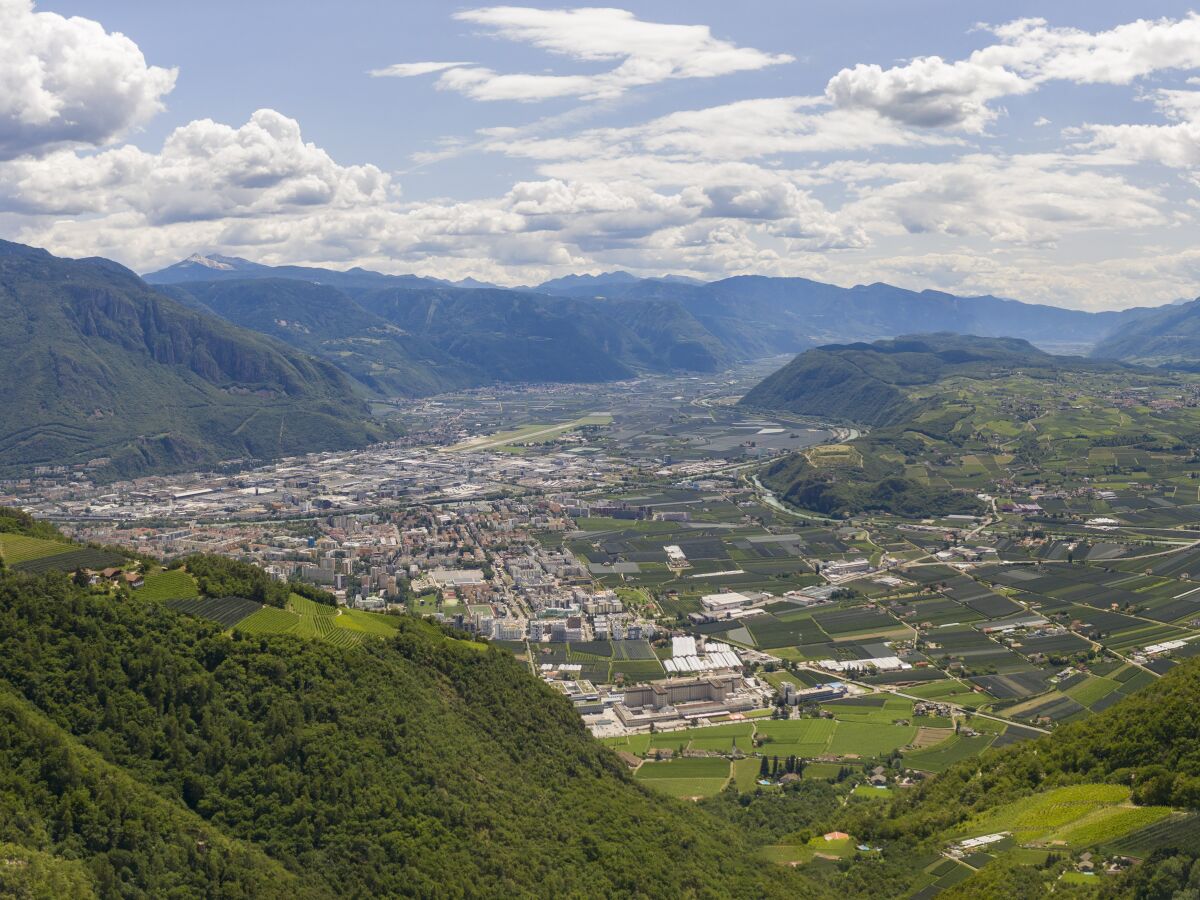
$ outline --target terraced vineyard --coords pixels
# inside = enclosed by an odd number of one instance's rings
[[[283,634],[294,633],[300,621],[300,617],[288,611],[264,606],[253,613],[238,623],[238,630],[244,633],[253,635],[264,634]]]
[[[287,609],[264,607],[237,624],[238,631],[253,635],[276,634],[289,634],[306,640],[319,640],[338,647],[349,648],[360,645],[367,637],[386,637],[394,633],[396,628],[387,616],[359,610],[341,609],[321,604],[297,594],[291,594]]]
[[[5,556],[5,563],[15,570],[35,574],[50,571],[72,572],[82,568],[97,570],[124,564],[127,558],[115,552],[11,535],[2,535],[6,539],[20,537],[23,542],[36,541],[38,546],[34,546],[24,543],[14,547],[13,557]]]
[[[1126,808],[1130,794],[1129,789],[1120,785],[1090,784],[1052,789],[994,809],[962,825],[957,831],[964,837],[1003,832],[1009,832],[1020,842],[1056,840],[1076,829],[1093,824],[1102,818],[1099,814],[1107,809]],[[1075,839],[1086,836],[1086,831],[1081,831]],[[1112,834],[1102,834],[1100,839],[1111,838]]]

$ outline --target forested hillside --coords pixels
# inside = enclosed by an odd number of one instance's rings
[[[67,260],[18,244],[0,242],[0,312],[6,324],[0,335],[0,374],[9,388],[0,418],[0,472],[11,473],[39,465],[94,464],[94,472],[118,475],[201,466],[236,457],[260,457],[365,444],[386,435],[357,395],[353,382],[334,366],[212,316],[189,310],[150,289],[131,272],[106,260]]]
[[[754,862],[740,833],[681,802],[656,797],[634,783],[614,754],[590,739],[568,702],[535,679],[506,652],[455,640],[417,619],[401,618],[398,637],[347,650],[284,636],[247,639],[149,602],[91,596],[62,577],[3,574],[0,585],[0,840],[65,861],[78,858],[101,896],[196,896],[215,889],[221,896],[568,896],[795,896],[797,875]]]
[[[1049,374],[1059,369],[1110,368],[1115,364],[1047,354],[1024,340],[940,333],[925,335],[912,335],[871,343],[833,344],[806,351],[761,382],[740,400],[743,406],[789,411],[875,426],[896,424],[914,416],[922,406],[909,395],[912,390],[950,377],[995,378],[1016,370]]]

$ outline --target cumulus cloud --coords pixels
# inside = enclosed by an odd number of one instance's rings
[[[389,178],[375,166],[340,166],[324,150],[303,141],[298,122],[266,108],[255,112],[247,123],[236,129],[210,120],[193,121],[169,134],[160,153],[149,153],[129,145],[85,156],[61,150],[44,159],[18,159],[0,168],[0,207],[27,213],[109,214],[128,210],[144,216],[148,225],[273,214],[300,207],[343,208],[386,201],[389,193]]]
[[[1126,84],[1154,72],[1200,67],[1200,17],[1193,13],[1181,19],[1139,20],[1100,32],[1049,26],[1045,19],[1025,18],[997,26],[980,26],[1000,41],[973,53],[965,60],[948,62],[936,56],[922,57],[892,68],[861,64],[842,70],[829,81],[825,94],[839,107],[872,109],[889,118],[916,127],[950,127],[978,133],[999,114],[990,101],[1034,91],[1040,83],[1056,80],[1084,83]]]
[[[1024,93],[1034,86],[1018,75],[998,66],[983,65],[970,61],[947,62],[936,56],[919,58],[906,65],[884,70],[879,65],[860,65],[842,70],[829,81],[825,93],[838,107],[871,109],[886,117],[908,125],[925,128],[960,127],[968,131],[980,132],[997,114],[987,106],[988,101],[1008,95]]]
[[[375,75],[409,76],[442,72],[437,86],[483,101],[511,100],[535,101],[574,96],[589,100],[616,98],[631,88],[673,79],[704,78],[757,69],[792,61],[794,57],[742,47],[714,37],[707,26],[646,22],[627,10],[610,8],[544,9],[504,6],[461,11],[454,18],[483,27],[487,33],[575,60],[591,62],[620,62],[616,67],[598,74],[577,75],[498,73],[489,68],[462,63],[403,63],[371,72]]]
[[[149,66],[137,45],[124,35],[106,32],[99,23],[79,17],[67,18],[48,12],[35,12],[31,0],[0,0],[0,159],[10,159],[26,154],[38,154],[66,146],[106,145],[147,120],[163,108],[162,98],[173,89],[177,70]]]
[[[1091,125],[1088,129],[1093,137],[1084,146],[1090,148],[1102,148],[1109,151],[1109,160],[1129,163],[1150,162],[1183,169],[1190,169],[1200,166],[1200,119],[1171,125],[1123,124],[1115,125]]]
[[[37,141],[0,152],[0,216],[17,238],[68,255],[105,255],[147,271],[199,250],[228,252],[272,264],[299,263],[528,283],[574,270],[612,268],[718,277],[745,273],[801,275],[850,284],[873,280],[1070,304],[1123,305],[1188,296],[1200,274],[1200,253],[1186,250],[1188,228],[1200,204],[1183,177],[1167,188],[1149,162],[1195,171],[1200,165],[1200,92],[1160,83],[1140,89],[1165,124],[1093,124],[1066,130],[1058,152],[1019,155],[986,132],[999,125],[1004,97],[1031,93],[1048,80],[1126,84],[1155,72],[1194,65],[1196,17],[1135,23],[1095,34],[1026,20],[981,31],[992,44],[958,62],[927,55],[895,66],[851,65],[834,74],[820,96],[752,97],[596,128],[594,105],[520,127],[498,127],[452,137],[424,157],[428,166],[448,154],[503,154],[515,174],[486,195],[406,201],[394,176],[372,165],[346,165],[303,137],[299,122],[262,108],[239,126],[201,119],[174,129],[158,149],[111,143],[158,108],[174,73],[147,67],[135,45],[93,23],[34,13],[28,3],[0,0],[0,48],[14,44],[5,23],[31,20],[57,40],[39,44],[27,27],[18,53],[0,54],[0,148],[16,146],[12,122],[48,117]],[[404,62],[372,73],[390,77],[432,76],[440,87],[481,99],[608,98],[643,84],[761,69],[789,59],[719,40],[705,27],[647,23],[622,10],[495,7],[462,12],[457,18],[486,33],[579,63],[560,74],[499,74],[474,62]],[[86,113],[71,112],[71,96],[45,48],[77,28],[129,66],[115,88],[84,64],[97,84],[75,85]],[[110,105],[118,112],[104,128],[86,119],[120,90],[142,100]],[[1150,241],[1143,263],[1114,258]]]
[[[1148,162],[1175,168],[1191,170],[1200,166],[1200,91],[1192,90],[1160,89],[1147,97],[1172,124],[1163,125],[1145,124],[1091,124],[1077,130],[1090,134],[1090,139],[1081,145],[1085,149],[1099,151],[1101,161],[1128,164]]]

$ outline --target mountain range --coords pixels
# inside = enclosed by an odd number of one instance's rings
[[[473,281],[452,283],[416,276],[289,266],[273,267],[225,256],[195,256],[143,278],[104,259],[66,260],[18,243],[0,242],[0,308],[10,325],[0,337],[9,401],[0,417],[0,474],[18,474],[39,465],[87,466],[111,475],[207,466],[225,460],[360,445],[390,432],[372,419],[365,401],[501,383],[615,381],[650,373],[717,373],[740,361],[804,351],[820,344],[879,340],[918,330],[1022,338],[1043,349],[1094,348],[1093,354],[1187,368],[1200,358],[1200,303],[1094,314],[991,297],[966,298],[877,284],[844,288],[803,279],[744,276],[704,284],[676,277],[641,279],[627,273],[562,278],[528,289],[504,289]]]
[[[503,289],[476,282],[454,284],[410,275],[385,275],[354,268],[346,272],[289,266],[270,267],[228,257],[193,257],[145,277],[179,299],[202,305],[238,324],[259,329],[260,312],[242,307],[278,304],[267,281],[290,280],[321,284],[388,321],[393,339],[409,354],[436,349],[424,362],[435,370],[409,384],[405,378],[387,374],[373,388],[418,394],[427,384],[453,387],[499,380],[598,381],[657,371],[711,372],[737,361],[798,352],[824,343],[881,339],[921,331],[1025,338],[1043,349],[1083,352],[1156,310],[1142,308],[1094,313],[986,296],[960,297],[937,291],[913,291],[880,283],[845,288],[801,278],[741,276],[705,283],[682,277],[639,278],[627,272],[565,276],[531,287]],[[491,353],[497,336],[522,350],[532,342],[541,352],[516,372],[504,364],[510,353]],[[206,301],[215,296],[211,283],[253,282],[240,288],[238,303]],[[319,354],[322,348],[292,332],[268,326],[269,333]],[[347,333],[332,338],[326,355],[342,364]],[[381,322],[363,323],[363,336],[377,348]],[[375,372],[388,370],[396,362],[391,352],[370,363]],[[587,341],[557,355],[547,341]],[[361,379],[364,366],[347,362],[348,371]],[[563,328],[558,314],[578,324],[578,328]]]
[[[1192,371],[1200,370],[1200,299],[1169,305],[1148,311],[1124,327],[1108,334],[1093,350],[1093,356],[1115,358],[1169,368]]]

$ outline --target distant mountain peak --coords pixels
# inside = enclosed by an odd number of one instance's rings
[[[175,265],[195,265],[216,270],[228,271],[236,269],[236,263],[245,261],[240,259],[222,257],[217,255],[207,256],[198,253],[194,253]]]

